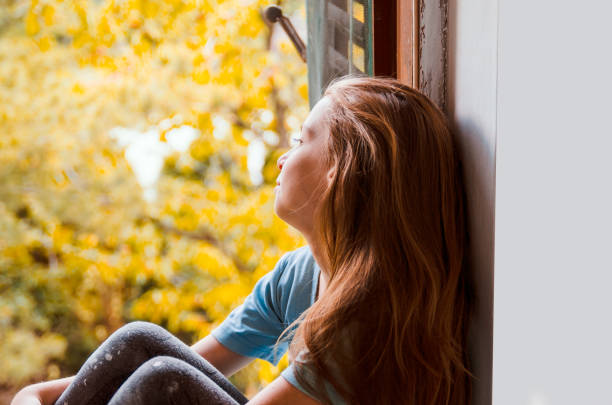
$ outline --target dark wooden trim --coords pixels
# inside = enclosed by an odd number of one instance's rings
[[[389,76],[397,78],[397,56],[398,52],[397,43],[397,0],[372,0],[373,36],[374,76]]]

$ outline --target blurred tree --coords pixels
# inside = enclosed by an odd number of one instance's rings
[[[261,8],[268,3],[258,0],[2,0],[0,10],[0,386],[13,388],[34,380],[72,374],[99,343],[124,323],[138,318],[158,323],[190,343],[208,334],[250,291],[255,282],[272,268],[283,253],[304,244],[302,237],[273,214],[273,187],[277,174],[276,161],[307,114],[306,67],[283,34],[263,23]],[[280,369],[259,360],[232,379],[249,396],[278,375]],[[304,18],[304,2],[284,1],[285,12]]]

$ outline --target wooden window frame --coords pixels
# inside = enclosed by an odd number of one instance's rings
[[[419,30],[419,0],[373,0],[372,5],[373,31],[373,43],[374,75],[379,76],[391,76],[412,87],[418,88],[419,79],[418,72],[419,42],[418,38]]]

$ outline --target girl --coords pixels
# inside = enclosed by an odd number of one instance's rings
[[[276,214],[303,234],[309,246],[285,254],[271,272],[258,281],[252,293],[215,331],[190,348],[158,326],[142,322],[131,323],[118,330],[93,353],[76,376],[25,387],[15,398],[12,404],[242,404],[248,401],[226,378],[257,357],[276,363],[287,349],[292,364],[252,399],[248,404],[468,404],[470,395],[470,379],[466,355],[466,328],[471,296],[464,262],[465,242],[464,196],[456,145],[445,117],[427,97],[391,78],[345,77],[332,82],[304,123],[298,145],[279,158],[275,205]]]

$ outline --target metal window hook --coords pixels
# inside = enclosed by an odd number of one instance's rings
[[[289,19],[283,15],[282,10],[279,6],[274,5],[270,5],[264,9],[264,15],[267,21],[271,23],[279,22],[286,33],[296,48],[302,60],[305,62],[307,61],[306,56],[306,47]]]

